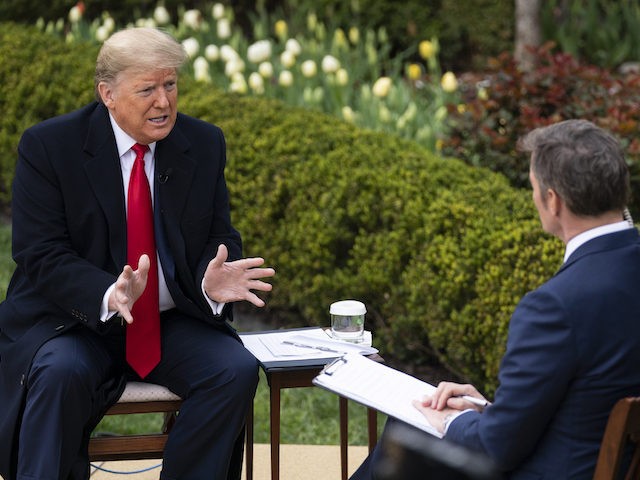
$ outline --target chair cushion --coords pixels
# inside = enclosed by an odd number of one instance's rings
[[[129,381],[127,383],[124,391],[117,403],[143,402],[154,401],[165,401],[180,400],[179,396],[175,394],[165,387],[155,384],[143,382]]]

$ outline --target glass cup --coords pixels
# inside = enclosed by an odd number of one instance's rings
[[[362,302],[354,300],[344,300],[332,303],[330,307],[331,325],[331,332],[334,339],[356,343],[362,343],[364,335],[364,322],[366,310],[365,306]]]

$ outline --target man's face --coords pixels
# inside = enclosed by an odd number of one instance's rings
[[[102,82],[98,87],[103,101],[120,127],[140,144],[148,144],[165,138],[171,131],[176,121],[177,113],[177,72],[173,69],[161,69],[141,73],[128,70],[121,72],[113,83]]]

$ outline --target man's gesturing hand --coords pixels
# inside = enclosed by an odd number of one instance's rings
[[[133,305],[142,294],[146,286],[150,264],[150,260],[147,254],[143,254],[138,261],[138,269],[134,271],[131,266],[126,265],[116,281],[115,286],[108,299],[108,305],[109,311],[116,311],[130,324],[134,321],[131,312]]]
[[[227,262],[228,251],[225,245],[221,244],[218,248],[217,254],[209,263],[205,272],[203,286],[208,297],[215,302],[223,303],[246,300],[259,307],[265,306],[265,302],[250,290],[269,291],[273,286],[258,279],[275,276],[274,268],[257,268],[264,264],[264,259],[257,257]]]

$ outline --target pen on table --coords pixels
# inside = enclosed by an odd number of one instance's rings
[[[317,345],[312,345],[295,342],[287,340],[283,340],[282,343],[298,347],[315,349],[317,350],[342,354],[346,353],[345,352],[339,351],[325,346]]]

